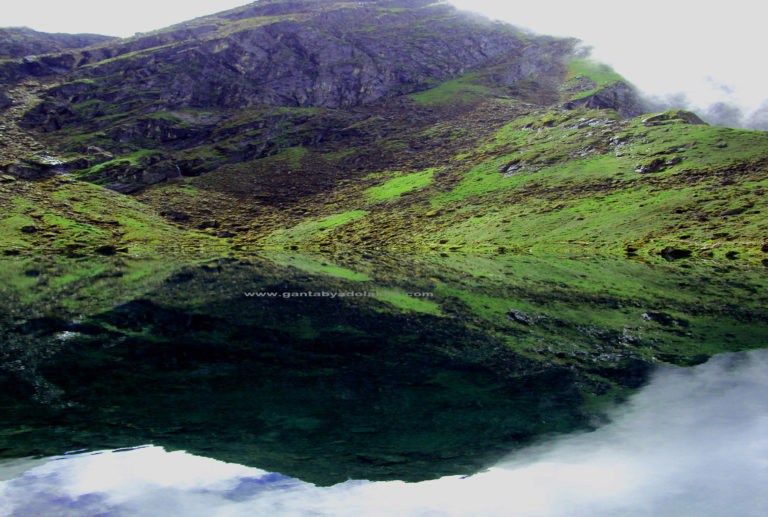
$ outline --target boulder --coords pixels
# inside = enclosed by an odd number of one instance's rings
[[[638,164],[635,169],[635,171],[642,174],[646,173],[650,173],[659,172],[665,169],[667,165],[667,160],[664,158],[654,158],[644,163]]]
[[[660,251],[660,255],[668,261],[670,261],[689,257],[692,255],[692,251],[688,249],[669,246]]]
[[[127,194],[139,191],[142,187],[141,185],[133,184],[131,183],[118,182],[114,183],[108,184],[107,183],[106,188],[123,194]]]
[[[685,320],[676,318],[670,314],[658,311],[648,311],[641,315],[642,319],[646,321],[651,321],[663,326],[672,327],[670,326],[684,327],[688,327],[689,323]]]
[[[708,125],[703,120],[694,113],[689,111],[677,109],[673,109],[647,117],[641,122],[646,126],[655,126],[671,124],[680,124],[678,123],[697,125]]]
[[[599,89],[594,93],[582,98],[573,100],[563,105],[567,109],[576,109],[580,108],[595,109],[612,109],[616,111],[624,117],[632,117],[637,116],[643,113],[642,103],[635,89],[626,83],[619,81]]]
[[[141,175],[141,183],[145,185],[151,185],[162,182],[169,178],[177,177],[179,174],[177,166],[170,162],[166,161],[151,166],[145,169]]]
[[[37,180],[53,176],[55,173],[55,166],[40,163],[33,160],[20,159],[5,165],[5,171],[16,178],[28,180]]]
[[[521,324],[528,326],[534,325],[547,317],[537,312],[529,313],[524,312],[519,310],[514,309],[507,313],[507,318],[512,321]]]

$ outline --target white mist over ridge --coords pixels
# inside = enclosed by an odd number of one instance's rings
[[[678,107],[692,109],[712,124],[768,130],[768,70],[762,64],[762,51],[768,47],[768,32],[764,28],[768,6],[752,0],[731,0],[726,4],[684,0],[651,0],[631,4],[605,0],[586,0],[579,2],[556,0],[500,2],[496,0],[448,0],[460,9],[469,10],[543,34],[577,37],[593,48],[592,58],[609,64],[661,107]]]
[[[565,436],[519,452],[488,471],[469,477],[451,477],[418,483],[349,481],[326,489],[280,475],[155,447],[129,451],[76,455],[38,464],[0,463],[0,511],[0,516],[166,515],[248,517],[253,515],[367,517],[371,516],[543,517],[762,517],[768,513],[768,368],[768,350],[720,356],[696,368],[659,370],[650,383],[613,414],[611,423],[594,432]]]

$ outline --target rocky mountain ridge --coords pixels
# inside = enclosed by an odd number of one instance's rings
[[[654,254],[668,248],[711,254],[711,249],[760,259],[766,227],[760,206],[765,172],[764,134],[709,127],[693,114],[674,110],[650,117],[635,89],[614,71],[583,56],[574,39],[541,36],[457,10],[447,4],[415,0],[352,2],[274,0],[257,2],[154,32],[74,50],[0,63],[0,80],[6,87],[3,170],[22,181],[87,181],[134,197],[173,227],[222,239],[221,246],[356,247],[451,249],[589,248]],[[67,234],[59,224],[34,225],[23,208],[13,208],[7,232],[38,225],[41,230],[13,238],[17,242],[51,245],[42,235]],[[603,217],[611,205],[600,200],[621,194],[637,221]],[[112,229],[79,220],[82,246]],[[645,196],[665,196],[670,204],[648,211]],[[591,203],[600,203],[599,218],[582,214]],[[551,213],[572,233],[554,231]],[[7,179],[8,203],[14,202],[13,181]],[[670,193],[692,188],[685,196]]]
[[[64,33],[54,34],[40,32],[24,27],[16,28],[0,28],[0,60],[29,58],[30,61],[35,56],[43,54],[53,54],[87,47],[114,40],[115,37],[92,34],[68,34]]]
[[[261,2],[151,33],[69,53],[45,56],[34,62],[9,63],[6,81],[16,73],[57,78],[42,93],[42,101],[24,114],[18,125],[64,137],[51,139],[69,151],[87,154],[91,143],[116,154],[143,148],[184,149],[258,131],[259,143],[225,151],[230,163],[271,154],[285,145],[272,145],[286,123],[295,127],[313,118],[316,126],[339,129],[360,122],[360,117],[343,110],[430,89],[442,81],[475,72],[467,87],[475,90],[492,88],[494,96],[525,99],[547,104],[561,100],[558,85],[568,73],[567,64],[574,56],[575,40],[535,36],[506,25],[456,12],[451,6],[420,1],[382,2]],[[632,89],[617,77],[608,88],[594,88],[598,85],[588,78],[571,86],[569,93],[589,93],[569,102],[581,105],[616,107],[625,115],[639,114],[639,103]],[[221,161],[179,160],[163,167],[173,176],[204,173]],[[128,182],[138,186],[167,178],[154,171],[143,178],[135,176]],[[263,114],[277,107],[288,108],[277,116]],[[122,181],[114,186],[121,191],[133,190]],[[84,145],[71,144],[85,140],[86,135],[94,136]],[[311,109],[331,109],[337,111],[316,113]],[[21,65],[28,65],[27,72],[18,72]]]

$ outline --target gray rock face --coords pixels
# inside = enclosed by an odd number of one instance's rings
[[[0,110],[2,110],[12,105],[12,101],[2,92],[0,92]]]
[[[162,182],[169,178],[172,178],[180,176],[180,172],[178,166],[171,162],[166,161],[150,167],[143,171],[140,178],[140,182],[144,185],[150,185]]]
[[[614,109],[624,117],[631,117],[638,116],[646,112],[639,96],[633,87],[623,82],[619,81],[600,89],[592,95],[566,103],[564,107],[568,109],[586,108],[591,109]]]
[[[30,160],[23,159],[10,163],[5,166],[5,171],[9,174],[17,178],[29,180],[35,180],[53,176],[55,173],[55,167],[50,165],[37,162]]]
[[[64,53],[66,54],[59,54],[36,56],[29,56],[21,60],[17,60],[0,62],[0,84],[7,84],[19,81],[29,77],[42,77],[59,75],[71,72],[73,67],[77,61],[75,55]]]
[[[83,52],[81,61],[72,64],[74,81],[50,90],[48,101],[39,107],[27,124],[56,129],[73,118],[64,105],[97,99],[114,104],[150,104],[162,108],[245,107],[261,104],[303,107],[347,108],[373,102],[385,97],[427,89],[439,81],[457,76],[480,66],[501,65],[505,81],[510,83],[550,68],[573,47],[573,41],[525,35],[510,26],[483,21],[458,13],[449,5],[402,1],[398,2],[362,2],[353,7],[340,8],[328,2],[282,2],[260,3],[191,28],[181,27],[162,34]],[[57,124],[39,120],[40,113],[56,113]],[[143,50],[125,51],[155,44]],[[411,7],[394,9],[394,5]]]
[[[447,80],[459,78],[482,98],[509,97],[545,107],[561,101],[560,87],[568,71],[567,62],[574,56],[575,40],[532,35],[508,25],[458,11],[450,5],[422,0],[372,0],[344,4],[329,0],[264,0],[158,31],[79,50],[0,63],[0,83],[31,76],[40,77],[58,76],[59,82],[45,90],[41,102],[25,112],[18,125],[33,132],[58,132],[50,140],[64,142],[60,148],[97,158],[87,147],[94,142],[118,156],[141,150],[157,151],[149,161],[111,160],[103,167],[84,166],[82,176],[126,193],[177,176],[194,176],[227,164],[278,154],[283,147],[306,146],[348,136],[357,131],[379,138],[375,129],[357,127],[378,109],[409,113],[419,103],[417,118],[433,116],[430,101],[395,98],[436,87]],[[637,101],[631,86],[614,84],[580,101],[586,107],[613,108],[628,116],[634,114]],[[508,167],[507,174],[534,173],[541,167],[523,163]],[[438,110],[457,108],[444,101]]]
[[[637,172],[642,174],[658,172],[664,170],[667,164],[667,160],[664,158],[653,158],[644,163],[638,164],[635,169]]]
[[[683,123],[695,125],[707,125],[704,121],[694,113],[689,111],[677,109],[673,109],[646,118],[642,121],[645,126],[655,126],[679,123]]]

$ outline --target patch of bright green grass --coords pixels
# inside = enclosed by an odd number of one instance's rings
[[[0,219],[0,239],[2,239],[3,246],[16,247],[30,247],[31,245],[24,237],[25,234],[20,231],[21,228],[27,226],[34,226],[35,221],[27,217],[17,215]]]
[[[471,73],[456,79],[450,80],[443,83],[434,88],[422,92],[409,95],[413,100],[420,104],[429,105],[449,103],[470,102],[489,95],[491,93],[488,87],[477,84],[477,74]]]
[[[323,258],[310,256],[301,254],[290,254],[276,253],[267,255],[269,259],[279,264],[293,267],[312,274],[326,275],[359,282],[366,282],[372,280],[368,276],[334,264]]]
[[[403,310],[417,312],[439,316],[442,315],[439,304],[429,298],[425,298],[412,296],[408,296],[403,293],[396,291],[402,295],[390,295],[372,296],[376,299],[394,306]],[[389,291],[384,289],[377,289],[373,287],[370,292],[378,292]]]
[[[302,158],[309,152],[305,147],[297,146],[284,149],[280,153],[261,159],[262,163],[281,161],[286,163],[295,168],[300,167]]]
[[[319,232],[344,225],[360,219],[366,216],[369,212],[365,210],[352,210],[349,211],[317,219],[308,220],[290,228],[278,230],[272,233],[265,241],[269,244],[275,244],[295,242],[304,242],[314,237],[318,236]]]
[[[147,149],[142,149],[132,153],[126,154],[112,160],[93,166],[90,170],[91,174],[96,174],[105,168],[109,167],[110,165],[114,165],[120,162],[127,161],[131,166],[140,165],[141,160],[153,154],[159,154],[159,151]]]
[[[396,198],[403,194],[429,185],[432,181],[433,176],[437,169],[431,168],[420,172],[409,174],[386,181],[384,184],[364,190],[364,194],[373,200],[388,200]]]
[[[623,77],[617,73],[608,65],[589,59],[578,58],[572,60],[569,64],[569,75],[572,77],[586,77],[593,81],[598,86],[605,86],[620,81],[624,81]]]
[[[646,127],[641,122],[648,116],[632,119],[630,132],[644,135],[631,142],[628,150],[642,156],[654,156],[662,154],[677,154],[685,159],[681,167],[718,168],[734,163],[757,158],[768,154],[768,134],[762,131],[744,130],[703,125],[679,124],[668,126]]]
[[[466,173],[458,185],[451,191],[435,195],[430,201],[433,207],[440,207],[451,201],[456,201],[490,192],[508,188],[525,180],[523,176],[504,177],[499,171],[499,167],[510,160],[515,155],[507,155],[486,160]]]

